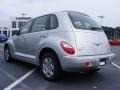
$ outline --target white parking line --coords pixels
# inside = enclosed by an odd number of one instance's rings
[[[31,70],[21,77],[11,84],[2,90],[10,90],[20,83],[30,75],[38,68],[35,68]]]
[[[7,77],[14,81],[16,80],[16,77],[15,77],[8,72],[4,69],[0,67],[0,72],[4,73]],[[25,87],[27,90],[31,90],[31,88],[25,84],[23,83],[21,83],[21,86]]]
[[[116,65],[118,64],[113,63],[111,64],[120,70],[120,66]]]

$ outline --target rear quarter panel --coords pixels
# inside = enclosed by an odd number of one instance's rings
[[[75,39],[72,29],[70,25],[66,14],[64,13],[57,13],[56,15],[58,19],[59,24],[58,27],[58,28],[50,30],[48,30],[48,35],[47,39],[45,43],[42,43],[38,45],[38,48],[36,53],[37,61],[39,61],[39,55],[40,51],[44,48],[50,48],[54,50],[58,56],[60,60],[61,64],[62,62],[61,57],[66,56],[70,56],[70,55],[65,52],[64,51],[61,46],[60,43],[63,41],[69,43],[74,48],[76,53],[72,55],[71,56],[73,56],[77,54],[77,53],[76,49],[77,51]]]

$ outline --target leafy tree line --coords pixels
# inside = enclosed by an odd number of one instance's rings
[[[113,28],[113,27],[102,26],[102,27],[108,38],[109,39],[120,39],[120,27]]]

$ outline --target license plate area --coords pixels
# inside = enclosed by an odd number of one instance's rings
[[[99,62],[100,66],[102,66],[106,64],[106,58],[102,58],[104,59],[100,59],[100,64]]]

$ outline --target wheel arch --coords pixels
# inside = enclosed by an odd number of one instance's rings
[[[46,47],[42,49],[39,54],[39,64],[41,64],[41,61],[42,55],[48,52],[55,54],[57,56],[58,60],[57,60],[61,68],[61,66],[60,59],[58,55],[55,51],[56,50],[51,49],[53,48]]]
[[[6,47],[10,47],[9,46],[6,42],[4,45],[4,50]]]
[[[6,46],[8,46],[12,57],[14,57],[15,49],[14,44],[12,40],[8,40],[4,45],[4,50]]]

